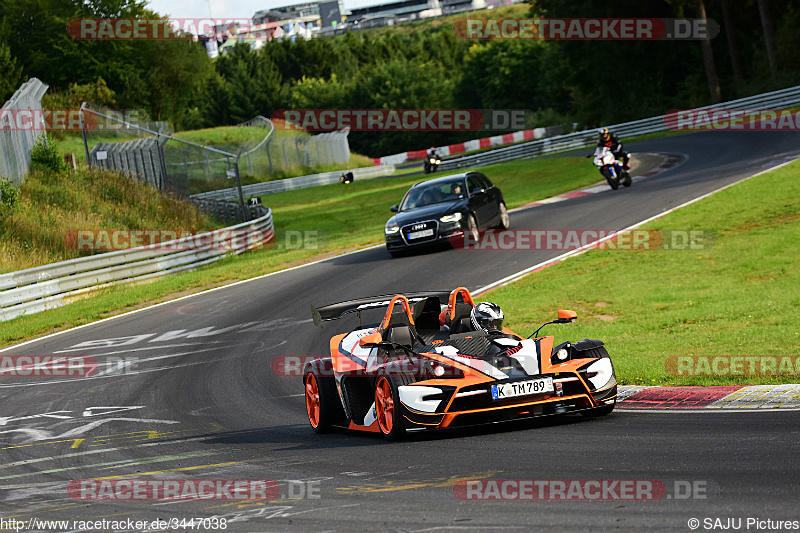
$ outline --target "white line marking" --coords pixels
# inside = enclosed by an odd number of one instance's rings
[[[199,342],[197,343],[189,343],[170,345],[155,345],[109,352],[93,354],[93,357],[100,356],[114,355],[115,354],[139,351],[178,347],[205,345],[210,344],[207,342]],[[69,349],[61,350],[53,352],[53,354],[57,354],[69,352],[81,352],[89,350],[105,348],[108,346],[98,346],[94,347],[70,348]]]

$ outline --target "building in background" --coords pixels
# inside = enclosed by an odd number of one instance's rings
[[[487,0],[439,0],[441,8],[442,15],[449,15],[482,9],[486,9],[488,7]]]
[[[239,43],[245,43],[255,50],[262,48],[267,41],[274,39],[305,39],[364,29],[388,26],[421,19],[466,12],[519,2],[520,0],[401,0],[345,11],[341,0],[324,0],[289,5],[260,10],[255,13],[249,26],[216,26],[214,35],[202,35],[198,38],[205,46],[210,57],[224,54]]]

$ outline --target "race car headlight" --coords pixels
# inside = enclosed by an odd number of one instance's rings
[[[394,234],[398,232],[400,228],[396,225],[390,225],[392,226],[387,225],[385,228],[385,234],[388,235]]]
[[[611,380],[614,375],[613,366],[609,358],[603,357],[585,368],[585,377],[591,384],[596,391],[604,387]]]
[[[560,364],[570,359],[571,345],[569,342],[565,342],[555,347],[551,355],[551,364],[555,365]]]
[[[440,219],[441,222],[446,223],[450,223],[459,222],[462,218],[462,213],[458,212],[455,213],[443,216]]]

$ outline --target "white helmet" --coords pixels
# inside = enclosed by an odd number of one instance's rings
[[[471,314],[471,320],[473,327],[477,330],[502,330],[504,321],[504,316],[501,308],[497,305],[490,302],[479,302],[473,308]]]

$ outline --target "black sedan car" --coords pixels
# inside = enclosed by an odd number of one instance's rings
[[[452,175],[418,183],[411,187],[400,204],[390,207],[396,214],[390,218],[385,227],[386,246],[389,253],[396,256],[404,251],[447,242],[469,230],[477,241],[478,229],[494,228],[507,229],[509,225],[509,216],[501,191],[482,173],[472,171],[462,174]]]

